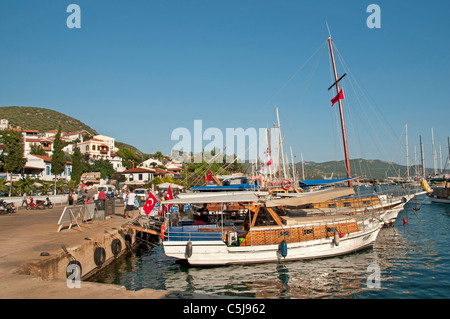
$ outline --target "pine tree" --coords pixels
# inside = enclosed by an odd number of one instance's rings
[[[54,182],[54,193],[56,196],[56,186],[57,176],[63,172],[65,167],[65,155],[62,149],[66,146],[65,142],[61,140],[60,135],[61,137],[61,125],[59,125],[58,130],[53,143],[53,151],[51,163],[51,173],[55,175]]]
[[[12,184],[13,184],[12,177],[12,173],[20,173],[24,167],[27,161],[27,159],[23,157],[23,148],[24,150],[23,140],[21,132],[16,131],[12,130],[6,130],[1,132],[1,133],[5,147],[3,154],[4,170],[10,174],[10,185],[9,196],[11,196]]]
[[[75,184],[79,184],[83,170],[83,165],[81,161],[82,160],[82,156],[81,152],[79,148],[75,146],[75,148],[74,152],[71,157],[72,163],[72,172],[71,179],[75,181]]]

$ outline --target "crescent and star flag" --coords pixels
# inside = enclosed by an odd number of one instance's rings
[[[143,208],[144,211],[147,216],[148,216],[153,209],[156,204],[158,201],[157,199],[151,191],[150,191],[146,202]]]
[[[166,200],[170,200],[173,199],[173,194],[171,188],[171,187],[169,184],[168,193],[166,197]],[[167,205],[167,211],[169,211],[171,207],[171,205]]]
[[[341,88],[338,94],[331,100],[332,104],[332,106],[341,99],[344,99],[343,89]]]
[[[209,183],[211,181],[211,177],[212,175],[210,171],[209,170],[208,168],[208,173],[206,179]]]
[[[272,164],[272,159],[270,159],[267,163],[268,166]]]

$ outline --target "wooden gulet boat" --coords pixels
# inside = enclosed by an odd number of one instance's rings
[[[360,214],[352,216],[340,214],[305,217],[292,217],[285,215],[280,208],[284,205],[289,206],[294,205],[298,199],[274,199],[262,198],[255,192],[240,192],[240,194],[232,193],[217,194],[213,196],[187,198],[170,200],[163,204],[191,204],[218,203],[222,205],[232,203],[239,203],[246,208],[246,214],[243,220],[225,220],[225,209],[217,216],[221,217],[214,223],[209,223],[201,225],[194,225],[193,221],[189,222],[180,220],[178,215],[168,215],[166,220],[169,226],[164,235],[163,247],[166,255],[175,258],[187,260],[191,265],[202,266],[275,262],[282,260],[295,260],[321,258],[347,254],[373,245],[382,226],[379,216],[374,212],[370,214]],[[314,202],[350,194],[355,191],[351,188],[346,187],[308,193],[302,200],[302,204],[306,201]]]

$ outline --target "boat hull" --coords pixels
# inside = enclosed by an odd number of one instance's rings
[[[287,243],[287,256],[283,257],[278,245],[238,246],[227,246],[223,241],[195,241],[190,243],[187,241],[167,241],[163,243],[165,254],[170,257],[187,260],[191,265],[200,266],[213,266],[237,264],[248,264],[278,262],[281,260],[290,261],[308,259],[324,258],[342,255],[354,252],[369,247],[373,246],[380,230],[381,225],[369,231],[360,232],[345,236],[337,242],[331,237],[303,242],[291,243]]]
[[[435,197],[431,196],[428,197],[430,198],[431,202],[438,203],[443,203],[450,204],[450,199],[442,198]]]

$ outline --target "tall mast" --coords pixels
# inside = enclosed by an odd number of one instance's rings
[[[407,177],[411,176],[410,175],[409,166],[409,159],[408,142],[408,134],[407,123],[405,124],[406,132],[406,157],[407,173]]]
[[[419,136],[420,140],[420,143],[421,157],[422,172],[422,176],[425,177],[426,177],[425,167],[424,158],[424,153],[423,146],[422,142],[421,135]]]
[[[346,169],[347,173],[347,177],[351,178],[351,172],[349,156],[348,152],[347,139],[343,112],[342,103],[341,99],[338,100],[339,107],[341,126],[343,142],[345,161]],[[339,79],[336,68],[331,36],[328,39],[329,48],[330,52],[331,59],[334,72],[335,81],[337,94],[339,94],[340,90]],[[348,184],[350,188],[351,186],[352,188],[352,183],[350,179],[348,183]]]
[[[287,177],[285,164],[285,160],[283,142],[283,138],[281,134],[281,129],[279,115],[278,111],[278,107],[276,107],[277,120],[278,124],[278,129],[280,144],[281,153],[283,165],[283,170],[284,178],[286,179]]]
[[[433,161],[434,175],[437,175],[437,166],[436,151],[434,141],[434,133],[433,128],[431,128],[432,138],[432,149]]]

